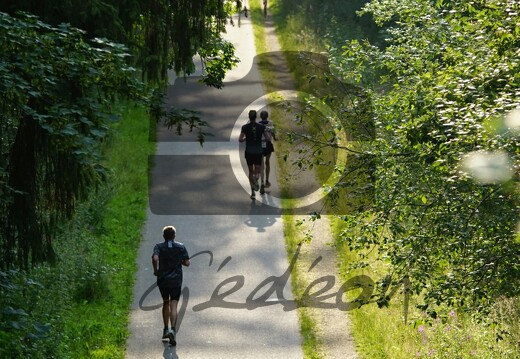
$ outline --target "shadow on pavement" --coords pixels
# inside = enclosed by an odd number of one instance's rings
[[[176,346],[170,346],[169,343],[163,343],[164,345],[163,358],[168,359],[179,359],[179,357],[176,352]]]

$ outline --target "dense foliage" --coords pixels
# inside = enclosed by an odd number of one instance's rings
[[[40,263],[29,270],[11,269],[0,272],[0,358],[124,358],[126,345],[129,302],[132,297],[137,249],[140,245],[142,224],[146,217],[146,206],[148,198],[148,158],[154,153],[155,145],[149,141],[149,123],[146,119],[146,108],[142,106],[130,106],[125,102],[118,105],[123,114],[120,120],[109,124],[111,133],[105,146],[103,163],[108,168],[107,179],[88,195],[87,199],[76,206],[73,218],[60,226],[53,243],[58,260],[54,263]]]
[[[201,54],[205,70],[203,81],[212,86],[221,87],[225,72],[237,63],[232,45],[220,38],[226,19],[239,3],[228,1],[139,1],[58,2],[50,1],[41,2],[23,1],[0,4],[0,8],[17,16],[1,13],[0,44],[0,82],[3,101],[0,109],[2,138],[0,168],[1,199],[0,214],[7,220],[0,233],[2,267],[28,267],[30,260],[37,262],[53,258],[52,236],[61,219],[72,214],[74,204],[100,176],[99,146],[106,134],[107,121],[112,117],[110,103],[120,95],[143,98],[144,88],[137,80],[139,72],[151,84],[165,85],[168,69],[173,68],[176,72],[189,73],[194,72],[193,55]],[[203,125],[192,113],[185,114],[175,110],[162,109],[151,114],[158,120],[165,117],[169,126],[179,129],[184,123],[190,127]],[[160,108],[163,100],[160,96],[152,96],[152,108]],[[35,16],[18,10],[30,11],[42,17],[46,22]],[[123,41],[127,46],[112,41]]]
[[[2,120],[0,124],[1,141],[0,178],[1,191],[0,214],[5,221],[0,230],[2,267],[27,267],[31,261],[38,262],[53,258],[52,239],[59,221],[72,214],[75,204],[102,175],[99,147],[107,133],[107,123],[112,117],[111,101],[118,96],[126,96],[137,99],[144,97],[144,88],[136,78],[134,70],[126,65],[125,59],[127,55],[125,47],[102,39],[96,39],[89,43],[81,30],[65,25],[52,27],[27,14],[16,18],[0,13],[0,90],[3,99],[0,110]]]
[[[518,138],[510,129],[498,133],[493,125],[520,104],[520,25],[518,18],[520,3],[514,0],[405,1],[375,0],[365,6],[363,13],[369,13],[382,28],[387,42],[380,47],[365,41],[350,40],[340,47],[331,46],[330,51],[334,68],[344,80],[363,86],[372,99],[377,137],[363,149],[375,157],[375,198],[369,209],[363,212],[342,216],[346,226],[341,239],[361,254],[359,266],[368,266],[367,253],[376,247],[379,259],[388,264],[389,272],[378,283],[378,303],[385,306],[392,287],[409,280],[411,292],[423,295],[426,307],[432,303],[441,303],[474,309],[484,309],[499,296],[518,296],[520,285],[520,243],[516,240],[520,200],[516,173],[511,180],[480,184],[461,170],[460,161],[468,153],[479,150],[506,151],[516,171],[519,153]]]
[[[139,243],[146,193],[146,162],[149,142],[137,149],[134,133],[126,134],[132,146],[119,151],[121,165],[117,168],[104,168],[102,155],[108,139],[113,139],[119,105],[145,100],[150,110],[149,114],[141,113],[131,126],[141,136],[148,133],[148,115],[179,131],[183,125],[198,129],[201,142],[205,134],[201,128],[204,124],[193,111],[162,108],[162,95],[169,68],[181,73],[193,73],[193,55],[200,54],[206,72],[202,80],[210,86],[220,87],[226,71],[237,63],[233,46],[220,38],[227,16],[241,5],[239,1],[138,1],[134,0],[66,1],[22,1],[0,2],[0,179],[0,215],[4,220],[0,230],[0,357],[121,357],[124,353],[127,313],[125,309],[131,294],[135,246]],[[106,216],[103,201],[109,201],[114,194],[117,209]],[[125,176],[123,172],[132,170],[130,159],[124,156],[131,156],[139,170]],[[113,246],[119,248],[126,245],[123,258],[114,254]],[[158,90],[151,97],[141,79]],[[101,181],[107,178],[101,195],[95,193]],[[146,157],[133,158],[135,150],[146,152]],[[77,207],[87,208],[86,213],[77,213]],[[118,171],[116,178],[108,176],[112,170]]]

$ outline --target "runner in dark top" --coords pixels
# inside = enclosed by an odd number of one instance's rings
[[[265,139],[270,140],[271,138],[267,132],[265,132],[265,126],[256,123],[257,113],[255,110],[250,110],[248,115],[250,122],[242,127],[239,139],[240,142],[246,142],[245,154],[245,158],[248,166],[249,174],[248,174],[251,187],[251,199],[255,199],[255,191],[259,190],[258,180],[260,176],[263,152],[262,145],[262,140]]]
[[[175,241],[176,231],[175,227],[171,226],[167,226],[163,228],[163,234],[164,242],[156,244],[153,249],[152,262],[155,277],[157,275],[157,282],[163,301],[162,314],[164,327],[162,339],[169,340],[171,345],[176,345],[175,334],[175,328],[177,317],[177,308],[180,297],[183,277],[182,266],[189,266],[190,262],[188,252],[183,244]],[[171,331],[169,328],[169,323],[171,323]]]

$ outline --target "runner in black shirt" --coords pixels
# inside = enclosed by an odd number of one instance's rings
[[[255,191],[259,190],[258,180],[260,176],[263,152],[262,145],[262,139],[271,140],[271,136],[265,130],[265,126],[256,123],[257,113],[255,110],[250,110],[248,115],[250,120],[250,122],[242,127],[239,139],[240,142],[246,142],[245,154],[245,158],[248,166],[249,174],[248,174],[251,187],[251,199],[255,199]]]
[[[183,277],[182,266],[189,266],[190,262],[188,252],[183,244],[175,241],[176,231],[175,227],[171,226],[167,226],[163,228],[163,234],[164,242],[156,244],[153,250],[152,261],[155,276],[157,276],[157,282],[163,301],[162,313],[164,326],[163,335],[163,340],[169,340],[171,345],[176,345],[175,336],[175,328],[177,317],[177,307],[180,297]],[[168,326],[169,321],[171,324],[171,331]]]

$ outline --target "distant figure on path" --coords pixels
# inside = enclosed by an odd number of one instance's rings
[[[248,115],[250,122],[242,126],[239,138],[239,142],[246,142],[245,155],[246,162],[248,166],[248,175],[251,188],[251,194],[250,198],[254,200],[256,197],[254,192],[259,190],[258,180],[261,173],[261,169],[263,153],[262,146],[262,139],[270,140],[271,136],[265,130],[265,126],[256,123],[257,111],[253,110],[250,110]]]
[[[261,120],[262,121],[258,122],[266,127],[266,133],[268,133],[272,139],[271,141],[266,139],[262,141],[263,154],[264,158],[263,159],[261,167],[261,179],[260,194],[265,194],[265,188],[271,187],[271,183],[269,182],[270,168],[270,159],[271,155],[274,151],[274,147],[272,141],[272,140],[276,140],[275,128],[271,121],[268,120],[268,116],[269,116],[267,111],[261,111],[260,116]],[[264,167],[265,169],[265,186],[264,183]]]
[[[169,340],[171,345],[176,345],[175,333],[175,329],[177,317],[177,308],[180,297],[183,277],[182,266],[189,266],[190,262],[188,252],[183,244],[175,241],[176,233],[175,227],[166,225],[163,229],[163,234],[164,242],[156,244],[153,249],[152,262],[154,273],[157,278],[157,282],[163,301],[162,313],[164,326],[162,338],[163,342]],[[169,322],[171,325],[171,330],[169,327]]]

